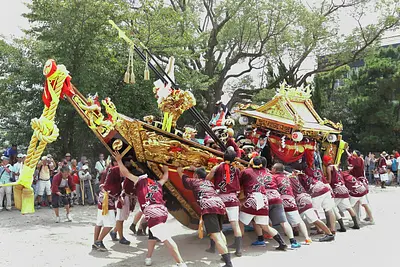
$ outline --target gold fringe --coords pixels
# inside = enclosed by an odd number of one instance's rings
[[[104,216],[108,214],[108,200],[109,196],[108,192],[104,192],[104,196],[102,204],[102,215]]]
[[[198,237],[201,239],[203,239],[204,235],[204,223],[202,217],[202,215],[200,218],[198,230]]]

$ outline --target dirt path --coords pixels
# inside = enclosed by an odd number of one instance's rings
[[[143,266],[146,248],[146,237],[134,237],[128,228],[133,218],[125,223],[125,231],[127,239],[133,243],[129,246],[120,245],[106,238],[105,246],[111,250],[107,253],[96,252],[91,250],[93,228],[97,208],[93,207],[77,207],[72,210],[74,222],[70,223],[65,222],[58,224],[54,223],[53,211],[45,207],[34,214],[22,216],[17,210],[10,212],[4,211],[0,212],[0,266],[105,266]],[[254,233],[247,233],[244,242],[245,248],[244,257],[232,259],[235,267],[265,266],[270,265],[320,267],[335,266],[364,267],[368,266],[385,267],[400,266],[398,243],[400,239],[398,228],[400,221],[400,188],[389,188],[384,191],[375,188],[369,195],[376,221],[376,225],[364,225],[361,230],[350,230],[346,233],[338,233],[336,241],[332,243],[321,243],[315,242],[309,246],[304,246],[296,251],[274,252],[275,241],[271,241],[267,248],[255,248],[248,246],[255,237]],[[186,229],[170,217],[168,221],[168,228],[174,235],[183,257],[187,262],[189,267],[221,266],[218,254],[212,255],[204,252],[208,244],[208,239],[198,240],[195,231]],[[161,243],[157,248],[153,260],[153,266],[172,266],[174,263],[169,256],[166,248]],[[228,243],[232,242],[233,236],[228,235]]]

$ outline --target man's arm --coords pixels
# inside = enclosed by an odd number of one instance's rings
[[[332,173],[331,175],[332,171],[332,166],[328,166],[327,169],[327,177],[326,178],[328,183],[330,184],[331,182],[331,177]]]
[[[163,176],[162,177],[158,182],[162,185],[163,185],[167,182],[169,178],[168,177],[168,173],[169,169],[167,165],[164,165],[162,168],[163,172]]]
[[[113,155],[116,160],[118,164],[121,176],[123,176],[132,181],[136,184],[139,178],[136,176],[130,173],[129,171],[124,165],[122,161],[122,157],[120,153],[116,151],[113,154]]]
[[[219,166],[220,165],[216,165],[216,167],[215,165],[206,177],[206,180],[212,180],[214,178],[216,170]]]
[[[184,168],[180,167],[177,169],[178,175],[182,178],[182,182],[185,188],[190,190],[192,189],[192,185],[191,180],[193,180],[188,177],[188,176],[184,174],[183,169]]]

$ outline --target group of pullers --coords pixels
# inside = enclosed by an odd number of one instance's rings
[[[336,231],[345,232],[346,228],[340,213],[348,210],[353,220],[353,229],[359,229],[359,219],[352,208],[360,203],[365,209],[368,221],[374,222],[368,203],[368,185],[365,177],[354,177],[348,171],[342,172],[332,163],[332,157],[323,156],[323,162],[328,173],[325,177],[322,171],[311,167],[305,167],[301,170],[287,169],[282,163],[275,163],[271,169],[267,169],[267,160],[263,157],[257,156],[251,159],[248,167],[242,170],[237,169],[235,161],[236,152],[229,148],[224,154],[224,161],[216,166],[208,173],[203,167],[197,168],[189,166],[177,169],[185,188],[192,191],[201,209],[200,225],[204,227],[210,238],[210,246],[206,251],[212,253],[219,252],[226,267],[233,266],[228,248],[234,248],[236,257],[242,256],[243,235],[245,225],[252,225],[258,237],[253,245],[265,245],[263,231],[271,236],[278,244],[276,250],[285,251],[288,246],[274,226],[280,225],[290,242],[290,247],[294,249],[302,246],[294,237],[293,228],[297,228],[305,238],[304,244],[312,244],[305,221],[314,225],[322,235],[318,242],[329,242],[335,239],[336,228],[335,221],[339,222],[340,228]],[[139,165],[133,167],[129,160],[124,161],[119,153],[114,152],[115,161],[106,171],[99,198],[97,221],[95,228],[93,250],[106,251],[103,240],[115,226],[121,240],[126,240],[122,234],[123,221],[128,219],[129,213],[138,201],[140,207],[139,220],[142,212],[149,230],[148,250],[145,261],[146,266],[151,266],[153,253],[157,240],[165,243],[178,266],[186,266],[166,224],[168,213],[163,197],[163,184],[168,181],[168,166],[162,166],[163,175],[158,181],[148,178]],[[234,232],[234,243],[229,246],[222,231],[222,223],[226,215]],[[319,218],[317,210],[324,210],[327,224]],[[242,188],[244,195],[238,199]],[[191,179],[187,174],[193,174]]]

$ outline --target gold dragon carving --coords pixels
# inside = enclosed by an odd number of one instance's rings
[[[109,118],[105,118],[101,111],[101,107],[97,100],[97,96],[93,96],[89,97],[86,101],[78,95],[74,95],[72,99],[83,112],[87,119],[87,123],[90,128],[96,130],[102,137],[106,137],[115,127],[119,120],[119,115],[116,110],[114,103],[108,97],[101,101]]]
[[[170,165],[178,167],[181,166],[203,166],[209,168],[214,166],[223,159],[213,161],[210,159],[215,159],[216,156],[207,151],[184,144],[178,140],[174,140],[156,133],[156,132],[141,131],[141,137],[143,144],[144,154],[146,159],[156,162]]]
[[[319,124],[323,125],[327,125],[332,127],[336,129],[337,130],[341,131],[343,130],[343,126],[342,123],[338,122],[339,123],[334,123],[334,122],[328,119],[324,118],[324,120]]]

